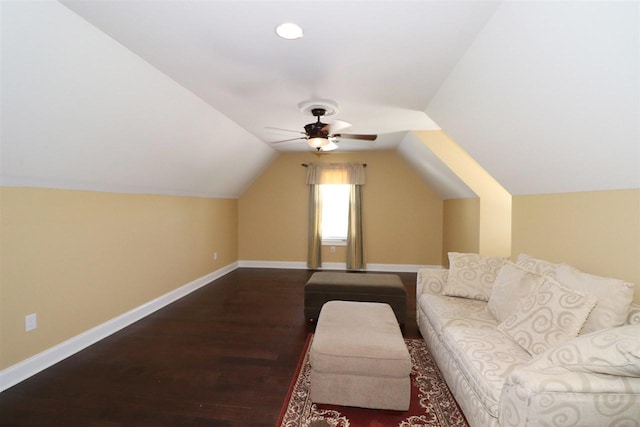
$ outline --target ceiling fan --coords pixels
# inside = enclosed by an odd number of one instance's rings
[[[376,141],[377,135],[373,134],[354,134],[336,133],[352,125],[348,123],[338,120],[331,124],[321,123],[321,119],[327,112],[326,108],[320,107],[315,107],[310,109],[311,114],[316,118],[316,122],[310,123],[304,126],[304,132],[295,131],[284,129],[278,129],[293,132],[298,132],[305,136],[272,142],[274,144],[292,141],[300,139],[306,140],[308,145],[318,151],[329,151],[338,147],[336,144],[341,139],[347,139],[371,141]]]

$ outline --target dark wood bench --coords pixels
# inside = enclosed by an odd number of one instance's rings
[[[379,302],[389,304],[393,310],[399,324],[403,325],[406,320],[407,302],[406,290],[399,276],[395,274],[371,273],[325,272],[315,272],[307,282],[304,289],[304,314],[307,320],[313,321],[318,319],[322,306],[327,302],[333,300],[371,302]]]

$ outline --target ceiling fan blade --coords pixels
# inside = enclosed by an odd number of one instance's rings
[[[283,140],[273,141],[269,143],[271,144],[276,144],[293,141],[299,140],[303,140],[307,138],[304,137],[295,137],[297,138],[292,138]]]
[[[321,132],[326,132],[327,134],[330,133],[330,125],[328,124],[326,124],[318,130]]]
[[[373,141],[377,139],[377,135],[355,134],[333,134],[335,135],[331,135],[331,137],[338,138],[355,139],[360,140],[364,140]]]
[[[301,131],[287,129],[275,127],[267,126],[264,128],[269,129],[282,131],[291,132],[302,134],[305,134],[305,132],[301,132]]]
[[[334,122],[329,125],[329,134],[333,134],[347,128],[352,126],[351,124],[345,121],[339,120],[335,120]]]

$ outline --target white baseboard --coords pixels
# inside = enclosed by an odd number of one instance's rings
[[[110,320],[12,366],[0,371],[0,392],[5,390],[70,356],[120,330],[217,279],[238,268],[238,263],[236,262],[215,271],[195,280]]]
[[[238,263],[240,268],[261,268],[284,269],[307,269],[306,262],[284,261],[274,261],[244,260],[240,260]]]
[[[367,264],[367,271],[394,272],[398,272],[417,273],[419,269],[424,268],[442,268],[442,265],[426,265],[404,264],[377,264],[373,263],[371,264]]]
[[[303,269],[307,269],[306,262],[282,261],[238,261],[195,280],[95,327],[5,369],[0,372],[0,392],[9,388],[97,342],[122,329],[211,282],[238,268]],[[367,264],[366,271],[395,272],[417,272],[419,268],[441,268],[441,266],[393,264]],[[323,263],[322,270],[346,270],[346,263]]]
[[[306,262],[286,261],[264,261],[242,260],[238,262],[240,268],[252,268],[295,269],[307,269]],[[430,265],[396,264],[381,264],[373,263],[367,265],[365,271],[376,272],[406,272],[415,273],[421,268],[442,268],[442,266]],[[321,270],[346,270],[346,263],[327,262],[322,264]]]

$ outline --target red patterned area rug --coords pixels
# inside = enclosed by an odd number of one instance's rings
[[[412,361],[411,384],[411,402],[409,410],[405,412],[346,407],[313,403],[309,398],[309,348],[314,335],[310,334],[305,345],[296,374],[293,379],[276,427],[375,427],[392,426],[407,427],[411,426],[458,427],[469,426],[444,381],[423,339],[405,339]]]

